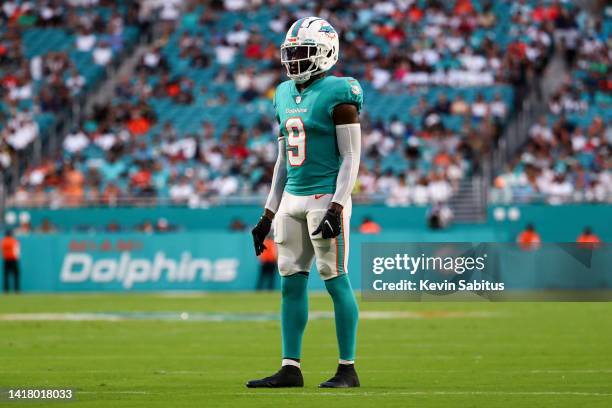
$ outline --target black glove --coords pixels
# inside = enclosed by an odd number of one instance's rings
[[[256,256],[259,256],[266,248],[264,241],[266,237],[269,233],[271,229],[271,219],[265,216],[262,216],[256,226],[252,229],[252,233],[254,244]]]
[[[340,234],[341,230],[341,212],[334,209],[328,209],[325,215],[317,228],[311,235],[315,235],[321,233],[323,239],[328,239],[336,237]]]

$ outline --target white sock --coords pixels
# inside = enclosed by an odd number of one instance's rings
[[[356,362],[353,360],[346,360],[340,359],[339,362],[339,364],[344,365],[352,365]]]
[[[301,368],[300,362],[290,359],[282,359],[282,366],[285,366],[289,365]]]

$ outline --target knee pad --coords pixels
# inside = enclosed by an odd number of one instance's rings
[[[294,260],[290,258],[282,256],[279,256],[277,261],[278,265],[279,273],[284,276],[290,276],[293,271],[295,264]]]
[[[332,276],[336,275],[336,271],[332,267],[329,262],[325,260],[321,260],[317,259],[316,264],[317,269],[319,273],[323,279],[326,279]]]

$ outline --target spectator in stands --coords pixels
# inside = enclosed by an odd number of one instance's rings
[[[382,176],[378,178],[377,185],[377,190],[387,195],[394,189],[398,182],[398,181],[394,174],[392,169],[388,169]]]
[[[361,224],[359,228],[359,232],[363,234],[378,234],[380,233],[382,229],[379,224],[372,220],[373,219],[369,216],[365,216],[363,219]]]
[[[389,196],[386,202],[387,205],[392,206],[406,206],[410,205],[411,190],[407,184],[406,180],[406,176],[404,174],[400,174],[398,178],[398,183],[391,187]]]
[[[430,182],[428,187],[430,200],[437,202],[445,202],[451,197],[452,193],[452,187],[450,184],[441,172],[437,172],[430,175]]]
[[[63,148],[68,154],[73,155],[79,153],[83,150],[89,146],[90,141],[85,133],[81,127],[80,129],[76,129],[69,133],[65,138],[63,144]]]
[[[0,33],[0,97],[3,101],[0,106],[0,120],[5,123],[3,102],[8,101],[11,112],[7,120],[11,127],[3,126],[1,132],[10,132],[0,138],[8,137],[18,147],[16,157],[27,152],[25,148],[38,138],[38,130],[32,133],[30,123],[40,126],[40,133],[56,128],[57,120],[62,120],[61,114],[72,109],[72,96],[80,94],[88,80],[98,81],[104,77],[94,73],[95,68],[86,62],[89,58],[78,58],[88,56],[100,63],[95,44],[106,40],[111,50],[118,51],[124,46],[127,31],[123,29],[129,24],[134,28],[136,13],[141,4],[136,3],[123,7],[109,3],[102,6],[110,13],[99,13],[99,2],[72,2],[44,1],[39,3],[22,2],[2,2],[2,29]],[[17,116],[33,111],[32,119],[25,121]],[[53,30],[39,30],[38,27],[54,27]],[[4,89],[8,92],[8,99],[5,98]]]
[[[508,109],[507,104],[503,101],[501,93],[497,93],[492,101],[489,106],[491,115],[497,120],[500,126],[506,118],[508,114]]]
[[[4,144],[1,138],[0,139],[0,170],[2,170],[2,174],[6,174],[7,170],[8,170],[12,163],[12,158],[10,150],[9,150],[7,145]]]
[[[243,24],[241,22],[237,22],[234,26],[233,29],[229,31],[226,35],[226,39],[227,43],[234,46],[241,47],[245,45],[248,41],[250,37],[249,31],[245,29]]]
[[[396,200],[389,194],[412,192],[412,202],[421,205],[448,198],[458,189],[461,178],[480,171],[479,160],[493,146],[516,104],[510,104],[508,84],[512,84],[518,102],[529,84],[538,83],[539,72],[551,51],[551,28],[575,29],[574,6],[568,2],[548,5],[522,2],[502,7],[487,4],[477,7],[470,1],[397,3],[391,0],[369,8],[366,3],[348,11],[330,4],[300,3],[304,13],[325,14],[333,7],[334,25],[341,33],[343,56],[336,74],[356,77],[366,85],[371,98],[382,103],[368,106],[363,115],[364,159],[358,187],[366,196],[355,199]],[[79,124],[93,143],[79,151],[90,166],[100,167],[101,181],[96,187],[101,196],[111,181],[108,197],[125,197],[135,191],[122,191],[145,158],[174,173],[179,162],[199,175],[188,179],[194,191],[189,202],[198,205],[216,194],[261,194],[275,146],[271,134],[278,132],[273,123],[266,123],[261,136],[268,146],[250,142],[251,121],[271,122],[266,110],[282,74],[272,63],[278,59],[278,46],[269,40],[282,33],[296,16],[283,4],[251,2],[241,0],[187,5],[188,12],[181,17],[183,0],[172,0],[154,4],[147,2],[138,5],[144,22],[156,9],[163,22],[161,42],[150,44],[134,75],[121,80],[115,96],[94,118],[84,118]],[[44,111],[54,112],[68,107],[79,85],[79,73],[90,80],[84,69],[72,60],[76,48],[108,67],[124,44],[133,13],[111,4],[109,13],[94,13],[97,2],[78,3],[35,7],[36,25],[60,24],[77,35],[67,52],[44,54],[40,63],[33,59],[31,73],[23,72],[7,78],[18,101],[30,93],[36,98],[35,81],[43,81],[38,99]],[[584,134],[587,143],[577,136],[577,145],[592,143],[573,154],[594,154],[593,168],[583,165],[582,188],[577,187],[578,170],[564,170],[565,181],[592,201],[606,195],[611,184],[600,164],[607,156],[601,135]],[[605,81],[607,46],[601,34],[592,39],[580,31],[575,63],[588,67],[588,89],[599,89]],[[531,191],[544,195],[541,185],[551,184],[550,170],[557,171],[549,161],[563,161],[565,145],[561,134],[545,144],[529,177],[524,187],[505,183],[509,193]],[[237,103],[241,104],[240,123],[229,123],[224,117],[211,136],[207,147],[179,148],[184,140],[188,145],[192,129],[185,125],[186,115],[203,115],[189,119],[200,121],[221,118]],[[574,88],[563,88],[549,105],[560,113],[582,112],[588,104]],[[8,32],[0,37],[1,61],[25,61],[21,37]],[[169,111],[176,133],[170,144],[177,156],[158,149],[157,141],[169,141],[155,123],[157,114],[165,120]],[[120,173],[106,179],[104,155],[113,150]],[[499,42],[496,21],[509,19],[499,12],[511,14],[510,25]],[[4,6],[3,12],[12,15],[6,21],[17,20],[20,6]],[[155,186],[156,199],[165,199],[168,189]],[[59,195],[55,185],[43,183],[50,197]],[[253,24],[259,13],[264,13],[269,25]],[[237,23],[226,28],[224,14],[231,13]],[[509,171],[525,174],[523,163]],[[405,186],[398,186],[398,174],[405,174]],[[63,75],[74,71],[70,85]],[[143,120],[128,113],[136,109]],[[566,184],[558,183],[557,190],[567,189]],[[33,186],[28,184],[26,194],[31,195]],[[134,141],[135,136],[143,141],[144,147]],[[63,87],[53,88],[59,79]]]
[[[65,206],[80,206],[84,201],[84,190],[85,178],[83,173],[77,168],[75,166],[73,162],[68,162],[64,167],[62,174],[63,184],[62,188],[63,202]]]
[[[548,183],[544,184],[546,187],[542,189],[544,193],[548,195],[548,203],[554,205],[562,204],[569,201],[573,195],[574,189],[573,185],[569,181],[564,173],[559,173],[554,176],[552,180]]]
[[[183,0],[165,0],[161,3],[162,5],[160,15],[161,19],[168,24],[173,24],[180,16],[180,12],[183,4]]]
[[[70,106],[71,98],[70,92],[59,73],[58,73],[48,79],[47,84],[41,89],[39,99],[40,99],[41,107],[44,111],[58,112],[63,110],[68,106]]]
[[[113,56],[113,52],[110,44],[106,41],[103,40],[98,42],[98,43],[92,54],[94,63],[101,66],[107,66],[111,61]]]
[[[124,198],[124,195],[122,191],[117,185],[112,182],[109,182],[104,189],[101,201],[104,205],[113,207],[116,206],[122,202]]]
[[[148,49],[144,54],[141,60],[137,69],[139,72],[143,70],[150,74],[154,74],[158,70],[166,71],[167,67],[167,62],[162,54],[160,46],[155,46]],[[181,44],[182,53],[188,53],[190,49],[183,49]]]
[[[139,136],[144,134],[149,131],[152,124],[150,120],[138,109],[132,109],[129,121],[127,123],[127,128],[133,136]]]
[[[0,137],[5,140],[7,144],[17,151],[23,150],[39,137],[39,128],[37,123],[33,119],[33,115],[29,112],[22,112],[7,122],[6,128],[0,130]]]
[[[461,115],[459,116],[465,115],[470,111],[470,107],[461,94],[454,99],[454,100],[451,105],[451,113],[454,115]]]
[[[430,198],[429,183],[426,177],[422,176],[414,187],[412,195],[412,201],[417,205],[423,206],[428,203]]]
[[[444,93],[440,93],[438,96],[437,101],[434,107],[434,111],[439,114],[450,114],[451,110],[451,103],[448,99],[448,96]]]
[[[152,178],[152,171],[149,162],[142,162],[139,167],[138,170],[133,173],[130,179],[130,183],[129,187],[131,195],[135,198],[140,199],[137,201],[149,202],[156,196],[156,192]]]
[[[234,194],[238,191],[239,185],[238,179],[235,172],[223,175],[214,179],[212,184],[212,188],[218,195],[222,197],[226,197]]]
[[[71,71],[70,76],[66,80],[66,85],[69,90],[71,95],[74,96],[80,94],[82,90],[86,83],[84,76],[80,75],[78,71],[74,67]]]
[[[76,50],[83,52],[89,52],[93,50],[96,43],[96,36],[91,28],[82,28],[76,36],[75,40],[76,44]]]
[[[474,102],[471,107],[471,114],[475,120],[481,120],[488,115],[489,111],[489,107],[485,100],[483,95],[479,94]]]
[[[228,65],[232,64],[235,58],[237,51],[235,47],[230,45],[226,40],[221,40],[215,45],[214,50],[217,63],[221,65]]]
[[[3,289],[6,294],[10,291],[10,281],[12,278],[13,284],[13,289],[15,293],[20,293],[20,271],[19,267],[20,251],[20,243],[14,236],[12,230],[7,230],[4,237],[1,242],[3,265]]]
[[[194,189],[192,184],[187,176],[182,176],[176,184],[174,184],[170,187],[169,194],[171,199],[174,204],[187,204],[194,194]]]
[[[548,124],[546,116],[541,116],[538,121],[532,125],[529,131],[529,136],[534,139],[543,141],[547,142],[551,141],[553,137],[552,130]]]

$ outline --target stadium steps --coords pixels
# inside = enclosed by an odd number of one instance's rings
[[[487,211],[486,204],[486,193],[482,177],[477,175],[470,178],[465,178],[460,181],[459,188],[456,194],[449,200],[449,204],[454,216],[453,221],[456,223],[482,223],[486,222]]]
[[[556,47],[554,54],[552,55],[543,75],[541,84],[544,101],[549,100],[553,93],[557,91],[570,74],[570,72],[565,64],[561,47]]]
[[[86,103],[85,108],[85,112],[90,112],[95,105],[103,105],[111,101],[115,93],[115,90],[122,78],[126,77],[130,78],[135,76],[135,70],[141,58],[149,48],[152,45],[137,44],[125,59],[123,59],[118,67],[111,67],[113,73],[107,77],[105,81],[102,82],[96,91],[91,94]]]
[[[543,101],[548,100],[552,93],[556,91],[568,76],[569,72],[563,61],[562,51],[557,48],[543,74],[541,81],[541,89],[542,95],[538,95],[537,86],[532,86],[530,91],[520,103],[519,107],[505,128],[504,132],[491,156],[486,159],[484,166],[490,170],[485,172],[491,184],[496,176],[504,171],[503,165],[510,162],[523,148],[529,137],[529,129],[536,120],[547,113],[547,105]]]

